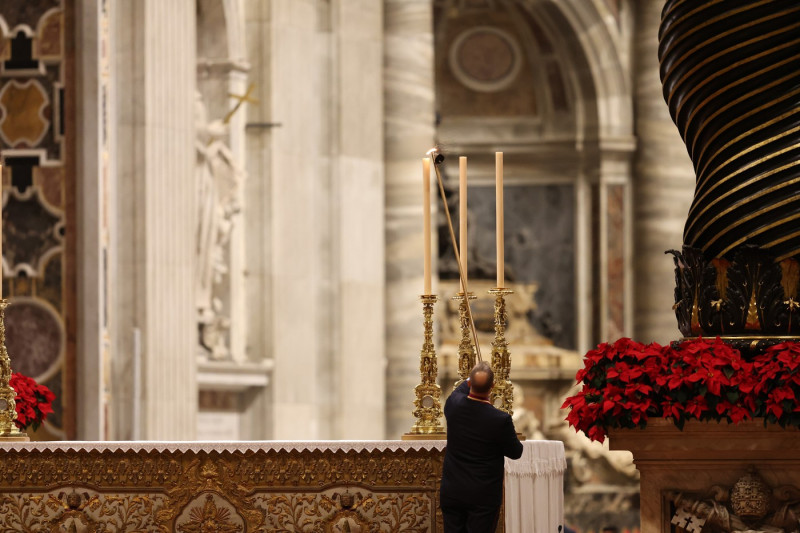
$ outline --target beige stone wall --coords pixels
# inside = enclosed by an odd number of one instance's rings
[[[250,80],[257,84],[259,105],[250,107],[249,120],[254,124],[279,123],[276,127],[260,126],[248,127],[247,154],[251,183],[247,186],[248,262],[252,262],[250,358],[275,360],[271,396],[272,429],[264,434],[278,439],[317,438],[382,438],[384,434],[384,266],[383,145],[380,133],[383,119],[382,66],[382,10],[373,2],[349,1],[329,4],[303,0],[248,1],[248,54],[254,62]]]
[[[634,332],[636,339],[642,342],[666,342],[680,337],[675,316],[671,309],[674,302],[674,267],[671,257],[664,255],[664,250],[681,248],[683,228],[694,191],[695,175],[687,152],[676,127],[669,116],[668,109],[663,97],[658,71],[657,34],[663,2],[659,0],[635,2],[636,16],[634,42],[634,97],[637,143],[637,151],[634,173],[634,243],[635,295]]]

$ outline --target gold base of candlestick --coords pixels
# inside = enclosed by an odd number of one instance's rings
[[[492,392],[491,399],[495,407],[513,416],[513,385],[510,379],[510,355],[505,337],[507,318],[505,303],[505,296],[513,294],[513,290],[505,288],[495,288],[487,291],[495,296],[494,317],[495,338],[492,344],[492,355],[491,364],[495,377],[495,384]]]
[[[442,431],[433,433],[405,433],[401,435],[401,440],[406,441],[436,440],[447,440],[447,435],[442,428]],[[412,429],[413,432],[413,426]]]
[[[476,363],[476,352],[472,337],[470,318],[467,307],[469,306],[468,300],[473,300],[477,298],[471,291],[466,296],[464,292],[461,292],[451,298],[454,301],[459,301],[459,315],[461,334],[461,340],[458,349],[458,368],[459,380],[454,384],[453,391],[466,380],[467,380],[472,369]]]
[[[13,388],[10,384],[12,373],[10,361],[5,344],[5,310],[9,303],[7,299],[0,299],[0,442],[24,442],[29,440],[28,436],[23,432],[19,431],[15,423],[17,418],[15,397],[16,399],[16,394]]]
[[[438,373],[438,365],[433,340],[433,306],[438,300],[437,295],[422,295],[420,298],[423,304],[423,322],[424,338],[420,356],[420,384],[415,387],[415,408],[412,414],[415,418],[415,422],[410,432],[403,436],[403,440],[410,440],[420,438],[435,439],[445,435],[445,429],[441,423],[442,411],[440,400],[441,390],[436,382]]]

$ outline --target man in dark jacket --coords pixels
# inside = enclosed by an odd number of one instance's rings
[[[522,456],[523,447],[518,438],[510,415],[494,407],[489,400],[491,390],[494,384],[494,375],[488,363],[480,362],[473,369],[468,380],[457,387],[446,401],[444,412],[447,422],[447,444],[440,495],[440,504],[444,520],[444,533],[493,533],[496,528],[503,493],[504,457],[516,459]]]

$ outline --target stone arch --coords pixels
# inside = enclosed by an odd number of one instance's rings
[[[629,78],[622,60],[623,56],[621,31],[613,35],[613,27],[620,24],[603,0],[549,0],[549,4],[560,14],[561,21],[554,19],[561,28],[566,24],[570,31],[569,37],[562,37],[571,56],[579,63],[586,67],[576,81],[579,86],[586,89],[584,97],[593,100],[597,118],[597,137],[602,138],[608,137],[631,136],[633,131],[632,96]]]
[[[245,32],[243,20],[243,11],[240,0],[197,0],[197,31],[198,57],[221,58],[226,58],[234,60],[242,60],[246,55]]]
[[[537,101],[542,138],[552,135],[575,135],[579,142],[600,143],[609,139],[630,141],[633,131],[632,91],[626,62],[627,48],[623,40],[624,14],[614,13],[605,0],[522,0],[517,2],[485,3],[496,10],[510,13],[528,68],[533,72],[537,82],[529,87],[531,98]],[[442,69],[441,49],[448,45],[444,36],[448,32],[447,25],[463,4],[452,2],[440,4],[436,34],[436,47],[440,51],[436,69]],[[570,107],[569,113],[553,112],[554,98],[566,98]],[[559,94],[558,83],[563,83],[563,94]]]

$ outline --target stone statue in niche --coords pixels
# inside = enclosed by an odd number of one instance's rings
[[[229,274],[228,245],[231,233],[241,209],[238,198],[244,179],[244,173],[236,164],[232,151],[226,143],[228,132],[227,125],[220,120],[209,121],[201,95],[197,91],[195,105],[196,151],[196,167],[198,202],[196,300],[200,353],[211,360],[232,360],[229,340],[230,320],[226,313],[226,306],[229,300],[225,293],[229,285]]]

